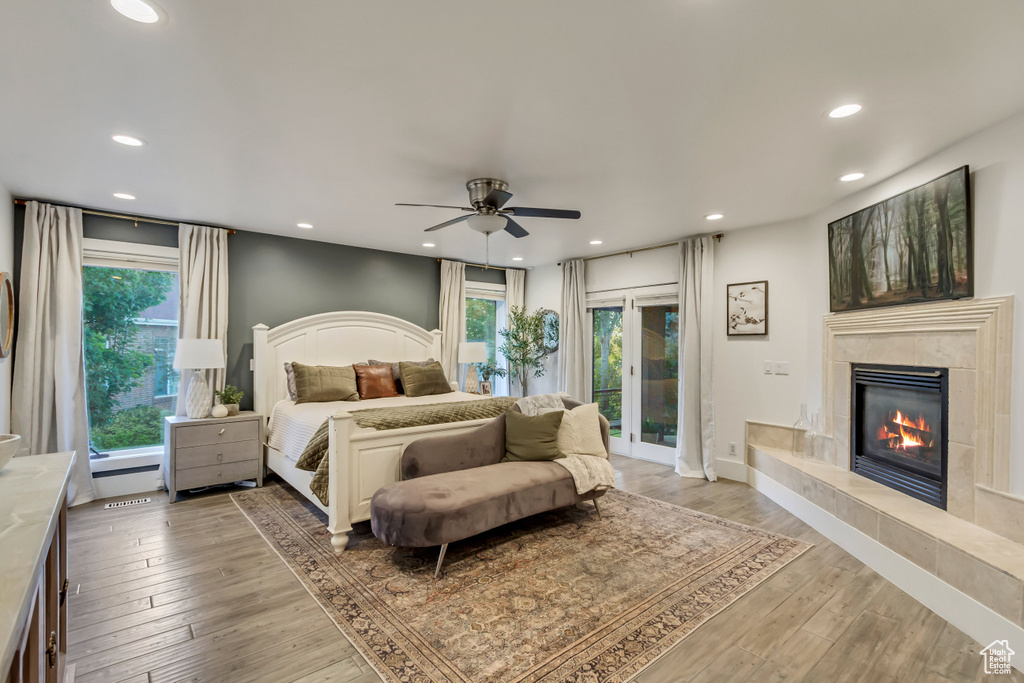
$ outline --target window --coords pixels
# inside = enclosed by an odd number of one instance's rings
[[[479,282],[467,282],[466,315],[466,342],[484,342],[487,348],[488,362],[498,367],[505,368],[505,360],[497,350],[502,341],[499,333],[506,325],[505,285]],[[496,395],[504,395],[508,394],[507,379],[492,377],[492,392]]]
[[[117,243],[103,243],[98,240],[86,240],[86,264],[83,270],[83,309],[86,382],[90,443],[93,459],[121,455],[144,455],[163,446],[163,418],[175,413],[178,387],[178,372],[172,368],[178,332],[178,298],[177,249],[149,247],[150,257],[140,261],[129,258],[128,254],[139,251],[144,245],[129,245],[133,248],[118,252]]]

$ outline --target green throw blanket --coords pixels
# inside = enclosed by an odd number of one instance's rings
[[[498,398],[403,407],[375,408],[353,411],[352,415],[357,426],[379,430],[389,430],[419,426],[495,418],[502,414],[517,401],[517,397],[496,397]],[[329,500],[329,461],[327,457],[329,442],[329,420],[325,420],[310,440],[296,463],[298,469],[315,472],[310,484],[311,490],[325,506]]]

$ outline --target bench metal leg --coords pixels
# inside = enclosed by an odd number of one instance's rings
[[[602,520],[602,518],[598,503],[597,498],[594,498],[592,501],[593,503],[598,516],[599,520]]]
[[[448,544],[446,543],[441,546],[440,553],[436,567],[434,577],[435,581],[439,576],[444,559]]]

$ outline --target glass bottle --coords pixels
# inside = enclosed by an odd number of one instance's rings
[[[808,419],[808,408],[807,404],[801,404],[801,415],[793,427],[793,455],[798,456],[804,454],[804,439],[807,432],[811,429],[811,425]]]
[[[819,459],[818,447],[819,435],[819,414],[816,412],[811,415],[810,424],[810,428],[804,433],[804,456],[811,459]]]

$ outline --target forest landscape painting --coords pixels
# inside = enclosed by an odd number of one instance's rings
[[[829,224],[830,310],[834,312],[973,296],[973,240],[968,167],[964,166],[916,188],[907,191]]]

